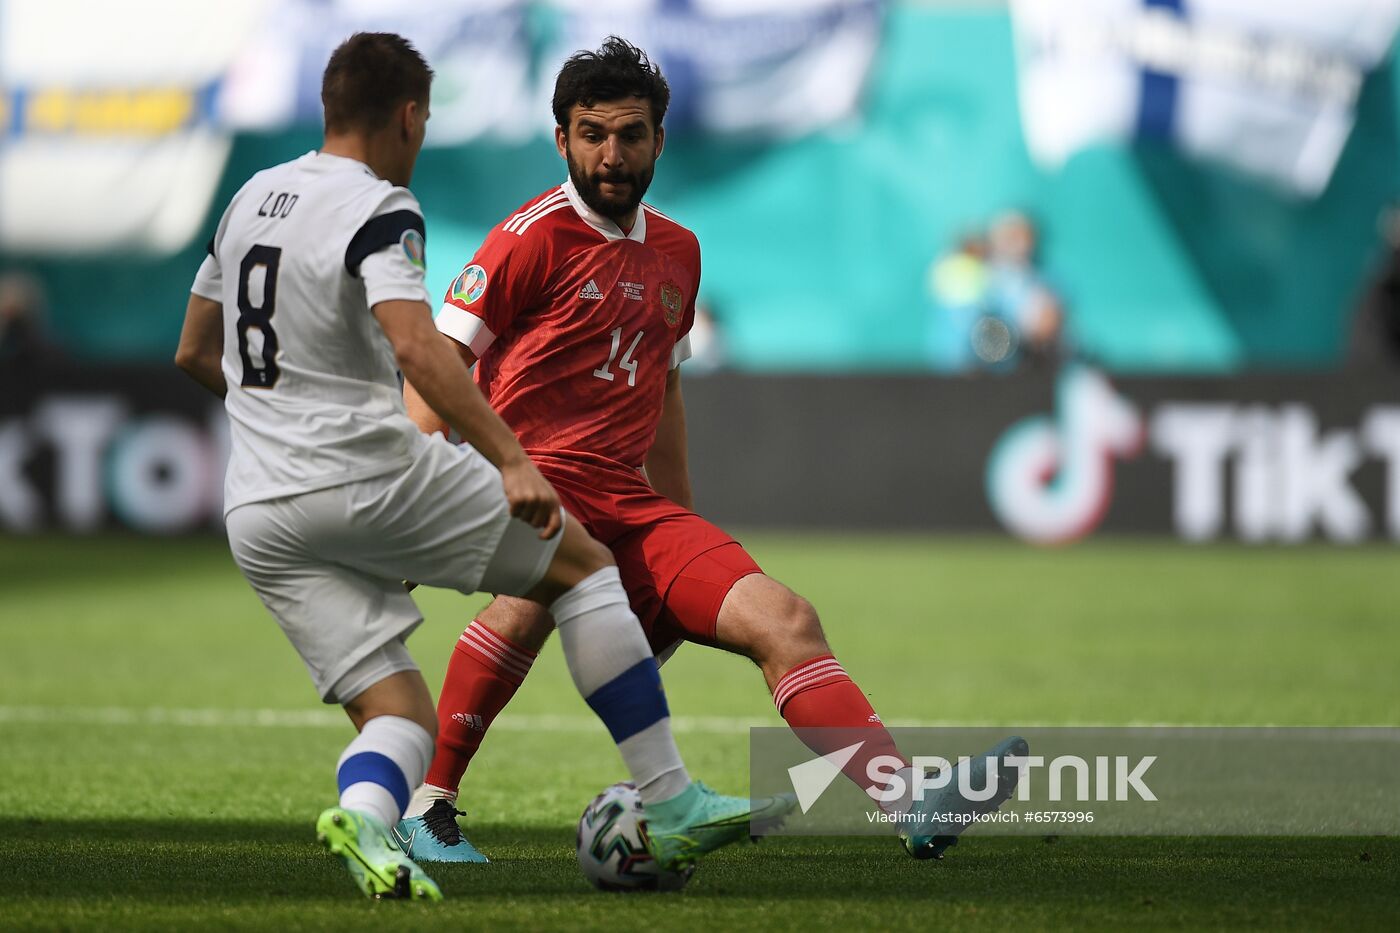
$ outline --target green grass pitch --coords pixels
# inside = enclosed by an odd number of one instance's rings
[[[333,763],[351,728],[317,703],[300,663],[245,585],[219,539],[1,539],[0,551],[0,929],[427,929],[648,928],[707,929],[1170,928],[1387,928],[1400,912],[1400,842],[1394,839],[970,838],[941,863],[915,863],[885,839],[774,840],[715,855],[681,895],[604,895],[587,888],[573,860],[573,823],[588,798],[624,775],[619,758],[571,688],[557,644],[551,642],[464,785],[470,838],[495,860],[491,866],[449,866],[435,872],[450,900],[438,907],[368,902],[312,840],[312,820],[334,798]],[[1062,550],[1038,550],[987,538],[745,535],[764,567],[814,601],[844,662],[885,718],[990,723],[1399,724],[1400,582],[1394,549],[1199,547],[1107,540]],[[778,724],[759,676],[743,660],[689,645],[664,670],[681,746],[694,773],[722,789],[742,788],[748,763],[743,721]],[[427,621],[409,643],[435,688],[460,629],[483,600],[419,590]]]

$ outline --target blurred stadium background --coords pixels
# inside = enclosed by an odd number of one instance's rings
[[[1400,106],[1391,47],[1400,7],[1392,1],[1114,0],[975,2],[856,0],[453,0],[410,11],[379,0],[240,1],[214,15],[190,3],[5,0],[0,5],[0,530],[86,532],[115,526],[168,534],[213,526],[217,518],[221,427],[210,405],[168,366],[190,280],[222,204],[252,171],[317,145],[319,71],[330,48],[353,28],[394,29],[413,37],[437,68],[430,139],[413,184],[427,212],[429,287],[443,291],[494,221],[563,174],[549,139],[548,93],[561,56],[618,30],[653,51],[674,85],[668,146],[649,200],[697,230],[705,253],[701,350],[689,370],[701,504],[722,522],[998,531],[1051,542],[1103,530],[1203,539],[1347,541],[1400,536],[1400,410],[1392,406],[1400,344]]]
[[[222,206],[250,173],[319,144],[319,75],[329,51],[354,29],[392,29],[413,38],[437,70],[429,140],[412,185],[426,211],[429,290],[443,292],[493,223],[564,174],[549,138],[548,91],[561,58],[616,31],[653,52],[674,87],[666,149],[648,200],[699,233],[704,257],[702,345],[684,371],[699,509],[745,534],[758,557],[817,603],[845,657],[889,717],[965,721],[1395,724],[1394,542],[1400,538],[1400,74],[1393,55],[1400,0],[436,0],[230,0],[215,6],[171,0],[0,0],[0,633],[0,836],[25,839],[9,887],[15,925],[104,926],[110,916],[68,895],[72,857],[112,873],[91,896],[149,901],[130,925],[257,924],[221,909],[260,896],[279,867],[256,861],[260,848],[301,860],[302,821],[329,788],[305,778],[344,736],[339,718],[278,719],[313,702],[295,661],[229,562],[218,532],[225,435],[222,409],[170,364],[190,283]],[[971,875],[945,876],[939,894],[963,923],[1140,925],[1184,889],[1197,901],[1154,919],[1184,925],[1331,925],[1340,920],[1325,892],[1345,892],[1358,922],[1394,915],[1394,848],[1311,847],[1293,862],[1245,845],[1191,864],[1146,842],[1112,848],[1121,868],[1097,876],[1073,850],[964,849]],[[569,820],[618,767],[586,720],[552,647],[483,761],[474,817],[507,866],[504,899],[475,902],[479,917],[527,927],[569,915],[515,913],[532,895],[581,893],[566,853]],[[692,650],[666,668],[687,754],[724,780],[743,780],[742,723],[775,721],[757,678],[736,660]],[[811,921],[917,925],[899,881],[858,881],[845,862],[813,857],[782,877]],[[242,846],[213,880],[181,854],[186,820],[214,820],[209,781],[231,743],[250,750],[221,786],[227,817],[271,828],[209,830]],[[691,902],[687,923],[730,924],[768,896],[747,853],[709,874],[726,907]],[[428,594],[415,652],[435,684],[469,607],[450,594]],[[519,807],[512,752],[541,758],[567,746],[571,763]],[[331,870],[277,889],[302,899],[340,890]],[[887,913],[852,913],[832,894],[861,886]],[[133,843],[154,853],[132,886],[121,881]],[[1006,871],[1027,872],[1019,901],[998,901]],[[988,707],[976,695],[996,673],[1005,685]],[[776,930],[809,922],[788,912],[764,914]],[[189,896],[167,912],[165,877]],[[74,813],[112,817],[97,834]],[[272,802],[249,789],[276,778]]]

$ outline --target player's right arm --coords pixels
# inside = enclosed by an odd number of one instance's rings
[[[208,254],[201,264],[193,283],[175,359],[177,366],[206,388],[222,399],[227,395],[227,385],[222,369],[223,339],[222,293],[222,273],[214,245],[227,223],[227,211],[207,248]]]
[[[227,387],[221,364],[223,348],[222,304],[209,298],[191,293],[175,358],[175,364],[202,385],[221,398],[227,394]]]
[[[492,410],[474,383],[464,362],[437,331],[427,305],[419,301],[395,299],[378,302],[371,309],[392,344],[400,370],[422,400],[462,437],[500,470],[512,515],[540,529],[542,539],[551,537],[560,530],[560,504],[556,493],[534,466],[505,422]]]

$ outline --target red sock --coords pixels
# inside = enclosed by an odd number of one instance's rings
[[[826,755],[860,741],[864,744],[842,769],[843,773],[862,789],[868,789],[873,783],[868,777],[867,766],[873,757],[888,755],[907,763],[865,696],[832,655],[823,655],[808,660],[789,670],[774,688],[774,700],[779,712],[802,741],[817,754]],[[860,730],[857,736],[851,730]]]
[[[459,639],[449,663],[437,708],[439,725],[434,757],[426,779],[428,785],[455,791],[492,722],[510,700],[527,675],[536,655],[521,648],[489,629],[479,620],[474,620]]]

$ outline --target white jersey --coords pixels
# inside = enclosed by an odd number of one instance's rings
[[[376,302],[394,299],[429,301],[423,280],[423,220],[414,195],[375,176],[365,164],[347,158],[313,152],[256,174],[238,191],[223,216],[191,291],[223,304],[224,344],[222,368],[228,387],[226,406],[231,422],[231,450],[225,488],[225,508],[331,487],[391,472],[410,464],[426,439],[406,415],[392,346],[369,310]]]

